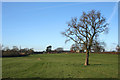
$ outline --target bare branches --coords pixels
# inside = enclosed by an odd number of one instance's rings
[[[67,37],[69,38],[78,44],[79,44],[81,43],[77,41],[72,37],[70,35],[63,32],[62,34]]]
[[[90,47],[91,46],[92,46],[93,39],[94,39],[97,34],[98,36],[98,34],[103,32],[107,29],[107,25],[109,24],[105,23],[106,21],[106,19],[102,16],[101,15],[101,14],[98,10],[97,12],[94,10],[91,11],[87,13],[83,12],[82,17],[81,15],[80,19],[76,18],[76,17],[71,19],[71,20],[68,24],[68,29],[64,32],[62,34],[72,40],[78,44],[84,43],[82,44],[86,45],[86,48]]]

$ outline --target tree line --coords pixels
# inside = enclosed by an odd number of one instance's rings
[[[33,48],[29,48],[31,49],[28,48],[26,48],[22,49],[17,47],[18,46],[13,46],[13,48],[11,49],[8,47],[6,47],[2,46],[2,57],[13,57],[22,56],[26,56],[32,54],[33,54],[34,51]]]

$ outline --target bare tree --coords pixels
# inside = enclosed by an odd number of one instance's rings
[[[89,52],[91,48],[93,41],[93,39],[94,41],[97,36],[98,38],[99,33],[101,33],[105,31],[106,29],[107,31],[107,26],[108,24],[106,23],[106,19],[103,17],[99,11],[91,10],[91,11],[87,13],[83,12],[82,16],[78,19],[79,18],[74,17],[76,18],[72,18],[72,19],[68,24],[68,29],[64,32],[62,32],[63,35],[69,38],[68,39],[67,41],[72,40],[76,43],[80,45],[83,44],[85,45],[86,53],[86,57],[84,66],[85,65],[89,65]]]

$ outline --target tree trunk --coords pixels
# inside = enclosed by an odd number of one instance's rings
[[[85,65],[84,63],[85,66],[89,65],[89,51],[90,50],[86,49],[86,54]]]

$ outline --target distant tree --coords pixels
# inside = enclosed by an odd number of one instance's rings
[[[57,47],[59,48],[55,49],[55,51],[60,52],[64,51],[63,50],[63,48],[61,47]]]
[[[10,50],[9,47],[5,47],[4,46],[3,51],[9,51]]]
[[[46,52],[51,52],[52,46],[51,45],[46,48]]]
[[[70,49],[70,51],[71,51],[75,52],[80,50],[80,48],[78,44],[76,42],[74,45],[73,43]]]
[[[2,50],[2,55],[3,57],[7,56],[7,57],[20,56],[26,56],[33,53],[34,51],[32,47],[31,49],[27,48],[22,49],[20,48],[19,50],[17,46],[13,46],[12,50],[11,48],[10,50],[9,47],[7,47],[1,46],[3,47]]]
[[[117,52],[120,52],[120,46],[118,44],[116,47]]]
[[[29,49],[28,52],[29,54],[33,54],[34,50],[33,48]]]
[[[34,52],[33,48],[29,49],[30,48],[26,48],[22,49],[18,52],[23,53],[27,55],[32,54]]]
[[[19,51],[19,48],[17,46],[13,46],[13,49],[11,50],[18,51]]]
[[[94,41],[95,37],[98,37],[98,35],[106,30],[107,30],[107,26],[108,24],[106,23],[106,19],[103,17],[99,11],[91,10],[91,11],[87,13],[85,12],[83,12],[82,17],[81,15],[80,19],[76,18],[72,18],[71,22],[68,23],[68,29],[64,31],[66,32],[62,32],[63,35],[69,38],[67,41],[71,40],[80,45],[80,44],[84,44],[85,45],[86,53],[85,65],[89,65],[89,53],[91,49],[92,43],[93,45],[93,39]]]
[[[80,44],[75,43],[74,45],[73,43],[70,49],[70,51],[74,52],[78,52],[76,51],[80,52],[84,52],[85,48],[86,47],[82,44],[78,45]]]
[[[24,48],[26,52],[27,50],[28,52],[29,48]]]
[[[104,47],[106,46],[105,42],[101,42],[95,41],[92,46],[91,48],[93,52],[105,52],[105,48]]]

